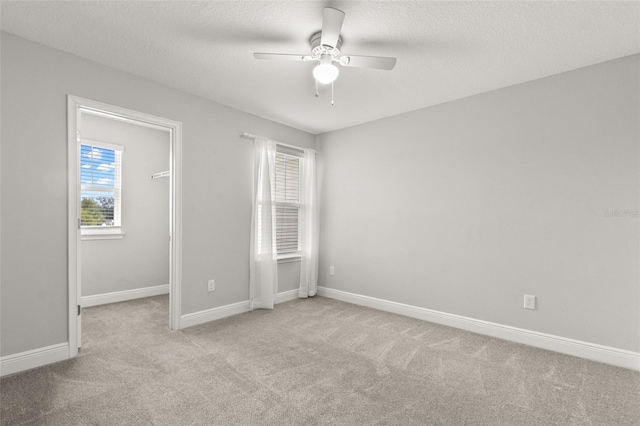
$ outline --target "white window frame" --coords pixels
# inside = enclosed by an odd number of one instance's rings
[[[122,158],[124,147],[120,145],[100,141],[85,139],[78,140],[78,152],[81,153],[81,145],[108,149],[114,151],[115,169],[115,176],[114,187],[103,187],[81,184],[80,189],[80,198],[83,191],[112,192],[114,195],[114,221],[117,225],[105,227],[101,226],[81,226],[81,239],[86,240],[109,239],[122,239],[124,235],[122,224]]]

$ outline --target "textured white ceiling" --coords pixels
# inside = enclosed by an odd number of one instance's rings
[[[471,2],[359,1],[209,1],[191,2],[151,1],[15,2],[1,1],[1,30],[218,102],[313,133],[321,133],[543,77],[640,52],[640,4],[636,2]],[[321,28],[322,10],[326,6],[337,7],[346,13],[342,34],[344,41],[341,51],[345,54],[398,57],[394,71],[343,68],[335,85],[335,106],[330,106],[330,92],[325,89],[317,99],[314,95],[311,63],[260,61],[253,59],[252,52],[309,53],[309,36]]]

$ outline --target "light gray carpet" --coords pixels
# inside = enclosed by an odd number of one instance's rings
[[[85,309],[83,313],[83,350],[78,358],[4,378],[0,382],[1,424],[76,425],[159,424],[280,424],[511,425],[640,425],[640,373],[601,364],[319,297],[279,304],[274,311],[259,311],[243,314],[177,332],[168,331],[168,297],[161,296]]]

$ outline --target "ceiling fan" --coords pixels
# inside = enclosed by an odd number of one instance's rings
[[[374,69],[389,70],[393,69],[396,63],[396,58],[388,57],[362,56],[349,55],[341,56],[340,48],[342,44],[342,38],[340,34],[345,15],[343,11],[328,7],[324,8],[322,30],[315,33],[310,37],[311,55],[267,53],[254,53],[255,59],[298,61],[317,61],[318,63],[313,70],[313,75],[316,82],[316,98],[318,95],[317,84],[332,84],[332,105],[333,103],[333,83],[339,75],[339,69],[335,64],[346,67],[370,68]]]

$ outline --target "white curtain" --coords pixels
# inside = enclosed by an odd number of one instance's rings
[[[299,297],[304,298],[316,295],[317,291],[318,271],[318,205],[316,193],[316,166],[315,151],[307,149],[305,149],[303,158],[301,162],[301,174],[300,197],[301,206],[300,223],[301,253],[301,269],[300,276]]]
[[[276,218],[275,205],[275,167],[276,143],[266,138],[256,137],[254,144],[254,172],[250,254],[250,309],[258,308],[273,309],[277,282]]]

